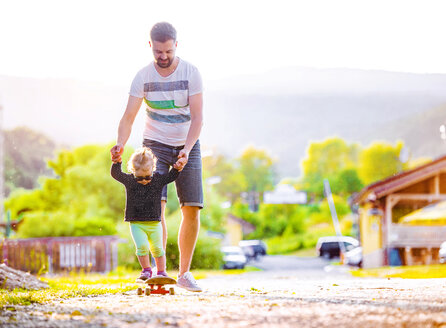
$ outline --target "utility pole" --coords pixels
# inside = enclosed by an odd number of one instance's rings
[[[337,237],[342,237],[342,234],[337,214],[330,186],[328,179],[324,179],[323,184],[324,182],[324,187],[325,195],[326,195],[334,226],[336,233]],[[342,260],[346,250],[345,247],[344,242],[340,240],[339,243],[341,255],[341,260]]]

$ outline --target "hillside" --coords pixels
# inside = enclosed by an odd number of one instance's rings
[[[359,142],[365,146],[375,140],[386,140],[393,143],[401,138],[416,156],[436,156],[442,152],[438,130],[440,111],[435,115],[424,115],[430,109],[446,102],[446,96],[436,96],[424,98],[421,94],[401,95],[380,95],[374,94],[358,96],[354,95],[309,94],[290,96],[286,98],[251,96],[234,96],[228,99],[214,97],[208,106],[217,110],[211,117],[207,117],[206,124],[212,126],[212,134],[207,135],[209,144],[216,144],[228,154],[235,152],[247,145],[252,144],[266,148],[279,160],[278,167],[280,176],[295,176],[299,174],[300,164],[310,141],[321,140],[334,136],[339,136],[351,142]],[[420,132],[410,133],[413,129]]]
[[[24,127],[18,127],[11,130],[6,130],[4,134],[4,155],[5,195],[8,196],[11,191],[17,188],[33,189],[38,186],[38,178],[43,175],[51,175],[52,171],[47,167],[47,160],[53,158],[57,146],[53,141],[43,134]]]
[[[379,129],[378,133],[384,140],[392,140],[399,139],[404,140],[409,147],[413,157],[429,156],[435,158],[446,154],[446,140],[441,138],[440,127],[442,124],[446,124],[446,104],[444,104],[399,120],[393,121]],[[366,136],[367,141],[373,139],[373,133]]]

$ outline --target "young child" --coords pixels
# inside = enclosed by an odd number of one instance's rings
[[[131,234],[136,247],[136,254],[141,265],[142,269],[141,276],[137,279],[146,280],[152,278],[152,270],[150,264],[150,251],[155,259],[157,270],[157,276],[163,276],[167,277],[165,252],[163,248],[163,241],[161,219],[161,197],[163,186],[173,181],[177,178],[182,167],[181,165],[175,165],[168,173],[163,175],[155,172],[156,166],[156,158],[149,148],[143,147],[134,152],[129,160],[127,168],[131,174],[123,173],[121,169],[121,162],[113,163],[111,169],[111,173],[112,177],[123,184],[126,189],[126,198],[125,221],[129,222]]]

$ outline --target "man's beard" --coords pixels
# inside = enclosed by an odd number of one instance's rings
[[[157,62],[156,62],[158,66],[162,68],[166,68],[170,67],[173,61],[169,58],[168,57],[166,61],[162,61],[159,59],[157,59]]]

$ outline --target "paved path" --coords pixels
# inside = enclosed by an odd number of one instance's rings
[[[370,279],[352,278],[338,267],[331,270],[311,269],[305,270],[252,272],[240,275],[217,276],[199,281],[205,291],[201,293],[192,293],[176,288],[177,295],[165,295],[137,296],[134,291],[123,294],[71,299],[46,305],[18,306],[13,310],[5,310],[0,313],[0,327],[127,327],[132,328],[155,327],[257,327],[424,327],[446,327],[446,279],[414,280],[390,279]]]
[[[270,271],[301,271],[312,270],[319,271],[322,273],[329,267],[330,261],[324,259],[319,257],[301,257],[289,256],[275,255],[273,256],[268,256],[260,257],[258,260],[249,262],[249,264],[259,268],[263,270]]]

